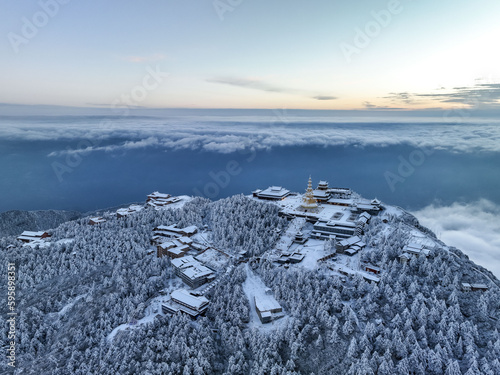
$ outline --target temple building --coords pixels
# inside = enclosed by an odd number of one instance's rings
[[[300,205],[305,209],[312,209],[318,207],[317,201],[314,197],[314,193],[312,187],[312,182],[311,177],[309,177],[307,190],[306,191],[303,198],[303,203]]]

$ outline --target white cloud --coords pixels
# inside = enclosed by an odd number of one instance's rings
[[[399,123],[349,122],[328,119],[288,117],[284,120],[278,116],[267,117],[241,117],[217,118],[197,117],[160,119],[162,118],[117,118],[68,120],[66,124],[45,122],[44,123],[16,122],[3,124],[0,128],[0,139],[33,140],[62,140],[75,141],[88,140],[94,147],[86,149],[85,153],[95,150],[109,151],[143,147],[161,147],[173,149],[199,149],[225,153],[237,151],[245,148],[264,149],[280,146],[307,146],[364,145],[384,146],[407,144],[417,147],[441,149],[456,152],[477,152],[485,151],[500,152],[500,126],[493,122],[452,124],[444,123]],[[102,140],[108,140],[106,148],[102,144]]]
[[[439,239],[448,245],[456,247],[461,250],[470,257],[470,259],[493,272],[498,277],[500,277],[500,206],[484,199],[471,203],[455,203],[450,206],[442,206],[432,205],[428,206],[423,209],[413,213],[419,220],[422,224],[435,232]]]

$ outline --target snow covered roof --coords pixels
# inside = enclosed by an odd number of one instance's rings
[[[341,188],[335,187],[333,188],[329,188],[328,190],[333,193],[351,193],[351,189],[349,188]]]
[[[355,223],[349,222],[340,222],[335,220],[331,220],[322,225],[324,225],[331,227],[337,226],[338,227],[348,227],[353,228],[356,226]],[[318,222],[314,225],[321,225],[323,224],[321,222]]]
[[[264,318],[270,318],[272,317],[272,313],[269,311],[263,311],[265,312],[261,312],[261,317]]]
[[[345,199],[339,198],[332,198],[328,200],[327,203],[332,204],[350,205],[354,204],[353,203],[353,199],[349,198]]]
[[[357,253],[360,250],[358,249],[350,248],[346,250],[345,249],[345,253],[349,255],[353,255]]]
[[[20,240],[31,241],[35,241],[35,240],[40,238],[40,237],[24,236],[18,236],[17,239]]]
[[[200,263],[196,264],[186,268],[185,267],[182,271],[183,274],[190,279],[195,279],[213,274],[213,271],[208,268]]]
[[[380,210],[380,208],[379,207],[375,205],[362,203],[359,203],[356,205],[358,209],[363,210],[372,210],[370,211],[376,210]]]
[[[475,284],[470,284],[471,288],[476,289],[488,289],[488,286],[485,284],[481,284],[473,283]]]
[[[166,230],[177,230],[177,229],[175,224],[167,226],[164,225],[161,225],[155,228],[154,230],[161,230],[159,231]]]
[[[269,311],[274,310],[281,309],[280,305],[272,295],[264,294],[257,294],[255,297],[255,304],[257,309],[261,312]]]
[[[366,273],[363,273],[362,275],[364,279],[371,281],[377,282],[377,284],[380,280],[380,278],[374,275]]]
[[[282,198],[286,196],[290,193],[290,191],[279,186],[272,186],[256,194],[260,197],[267,197]]]
[[[361,217],[358,219],[358,223],[362,223],[363,225],[367,223],[368,221],[369,220],[365,217]]]
[[[22,232],[21,236],[34,237],[41,237],[47,232],[43,231],[36,231],[38,232],[30,231],[23,231],[23,234]]]
[[[408,253],[418,255],[422,253],[423,254],[426,256],[427,256],[430,254],[430,250],[429,249],[425,249],[423,245],[419,244],[411,243],[409,244],[404,246],[403,251]]]
[[[345,266],[342,265],[338,267],[338,271],[345,274],[354,275],[356,272],[353,270]]]
[[[182,258],[173,259],[171,262],[171,264],[175,267],[180,269],[191,266],[191,265],[195,264],[199,264],[199,262],[192,256],[186,256]]]
[[[367,218],[365,219],[370,219],[371,217],[371,215],[369,213],[365,212],[362,213],[358,216],[363,217]]]
[[[171,295],[172,300],[187,305],[193,309],[198,310],[205,305],[209,303],[208,299],[203,296],[194,296],[184,289],[180,289],[172,292]]]
[[[291,258],[289,259],[298,260],[300,261],[304,259],[305,255],[300,253],[295,253],[289,257]]]
[[[172,241],[167,241],[165,242],[164,242],[159,245],[158,246],[162,249],[168,249],[176,247],[176,244]]]
[[[156,199],[161,198],[165,199],[170,197],[172,195],[164,193],[160,193],[157,191],[154,192],[148,195],[148,198]]]
[[[316,197],[320,197],[325,198],[329,196],[330,194],[325,190],[321,190],[315,189],[317,190],[313,190],[313,195]]]
[[[89,218],[89,221],[91,221],[95,223],[101,223],[106,222],[106,219],[105,219],[101,217],[93,217]]]
[[[161,225],[154,229],[154,230],[164,232],[169,232],[181,234],[192,235],[196,233],[198,228],[194,225],[183,228],[178,228],[175,224],[167,226]]]
[[[351,237],[340,241],[340,244],[343,246],[350,246],[355,244],[361,242],[361,244],[359,244],[360,247],[362,243],[363,244],[364,247],[365,245],[358,236],[353,236]]]
[[[143,210],[144,207],[139,205],[131,205],[129,208],[130,211],[138,212],[142,210]]]
[[[185,245],[184,246],[176,247],[172,248],[168,250],[170,253],[178,255],[182,254],[187,250],[189,249],[189,246]]]
[[[190,244],[194,241],[191,238],[184,236],[179,238],[176,240],[184,244]]]
[[[197,231],[197,227],[193,225],[191,226],[187,226],[189,227],[182,228],[182,232],[186,233],[187,234],[195,234]]]

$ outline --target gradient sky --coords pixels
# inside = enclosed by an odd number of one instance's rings
[[[401,0],[386,25],[377,25],[373,12],[389,12],[391,2],[370,0],[348,1],[317,0],[313,1],[283,0],[172,0],[154,1],[108,0],[72,1],[53,7],[55,0],[0,1],[2,12],[0,16],[0,103],[87,106],[134,105],[148,107],[356,109],[384,107],[391,108],[443,108],[481,104],[487,107],[498,107],[500,95],[500,52],[498,48],[500,3],[496,0],[450,1]],[[153,89],[144,90],[142,81],[152,83],[150,69],[168,73]],[[355,44],[356,34],[368,27],[373,35],[365,45]],[[30,35],[26,29],[26,20],[42,26],[36,28],[36,35]],[[144,98],[126,102],[124,95],[145,92]],[[53,15],[44,16],[43,3],[52,4]],[[347,57],[344,50],[351,47],[358,49]]]

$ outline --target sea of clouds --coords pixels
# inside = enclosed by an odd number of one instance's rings
[[[95,151],[105,151],[109,152],[151,147],[159,147],[176,150],[203,150],[224,153],[230,153],[246,149],[268,149],[281,146],[332,146],[345,145],[368,146],[386,146],[402,144],[408,144],[423,148],[428,148],[458,152],[500,152],[500,124],[494,120],[456,123],[436,122],[429,119],[418,123],[414,118],[411,122],[400,122],[393,120],[385,122],[375,122],[364,119],[364,122],[349,121],[335,122],[330,119],[284,117],[278,114],[270,117],[265,116],[246,118],[238,117],[208,118],[184,117],[180,118],[116,117],[73,117],[37,120],[3,119],[0,131],[0,140],[51,141],[80,141],[79,147],[62,150],[54,150],[51,156],[72,152],[87,153]]]
[[[434,231],[438,238],[448,245],[461,249],[465,253],[475,262],[492,271],[496,276],[500,278],[500,206],[488,200],[482,199],[471,203],[455,203],[449,206],[431,205],[413,213],[423,225]]]

